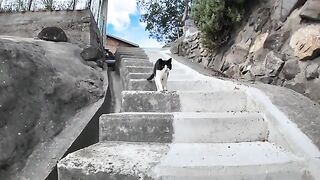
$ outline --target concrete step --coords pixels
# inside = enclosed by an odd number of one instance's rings
[[[144,49],[137,47],[139,48],[131,47],[119,47],[118,49],[117,47],[117,52],[121,52],[134,51],[143,51],[144,53]]]
[[[139,91],[122,91],[122,99],[121,112],[216,112],[239,111],[247,111],[247,96],[245,92],[238,90],[231,90],[229,91],[223,91],[201,92],[196,91],[174,92]]]
[[[142,49],[117,49],[115,53],[115,55],[124,55],[122,54],[127,55],[142,54],[146,55],[145,51]]]
[[[170,74],[169,77],[168,81],[173,80],[190,80],[195,79],[193,78],[195,77],[190,74]],[[128,76],[129,79],[142,79],[144,80],[150,76],[150,74],[148,73],[130,73]]]
[[[150,60],[148,59],[143,58],[141,59],[133,57],[128,57],[126,58],[122,58],[121,61],[145,61],[150,62]]]
[[[140,66],[128,66],[126,67],[127,73],[150,73],[150,75],[153,71],[153,67],[151,66],[152,67]]]
[[[155,67],[151,66],[149,67],[143,66],[126,66],[125,70],[123,71],[128,71],[128,73],[151,73],[153,72],[153,68]],[[169,76],[172,74],[181,74],[185,73],[185,70],[183,69],[173,69],[172,71],[171,69]]]
[[[134,54],[135,53],[131,54],[121,54],[115,57],[120,60],[125,58],[129,58],[142,59],[147,59],[147,60],[149,59],[148,56],[143,53],[138,53]]]
[[[177,80],[173,80],[174,76],[173,74],[172,78],[170,75],[167,84],[168,91],[196,91],[200,90],[206,92],[211,91],[222,90],[223,88],[226,90],[230,90],[230,88],[228,87],[224,87],[218,86],[211,81],[186,79]],[[126,90],[148,91],[157,91],[156,86],[154,81],[148,81],[145,79],[130,79],[130,74],[128,74],[126,84],[127,82]]]
[[[167,180],[176,179],[185,179],[183,178],[198,180],[206,179],[237,180],[247,179],[258,180],[268,180],[272,179],[281,180],[304,180],[304,174],[308,173],[303,166],[302,161],[294,155],[271,143],[265,142],[231,143],[179,143],[175,144],[153,143],[149,143],[107,142],[101,142],[70,154],[61,160],[58,164],[58,175],[60,180],[83,179],[93,179],[97,180],[114,179],[125,180],[123,179],[138,180],[144,179],[153,180],[158,180],[163,179]]]
[[[262,141],[268,140],[268,127],[267,123],[261,114],[257,113],[240,112],[230,113],[140,113],[129,113],[104,114],[100,118],[100,141],[117,141],[140,142],[156,142],[167,143],[171,142],[180,143],[220,143]]]
[[[152,63],[148,61],[134,60],[123,60],[125,66],[135,66],[142,67],[140,66],[145,67],[152,67],[153,69],[153,65]]]
[[[245,143],[230,143],[208,144],[173,144],[167,154],[163,158],[159,164],[153,168],[153,173],[156,174],[156,179],[177,179],[182,180],[186,178],[191,179],[202,179],[237,180],[249,179],[256,180],[268,180],[272,179],[279,180],[300,180],[305,179],[305,169],[301,160],[291,153],[276,145],[268,142],[247,142]]]

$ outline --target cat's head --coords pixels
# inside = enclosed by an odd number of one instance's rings
[[[160,69],[163,69],[165,65],[167,65],[167,69],[168,67],[171,71],[172,67],[172,58],[167,59],[169,60],[164,60],[160,58],[161,59],[158,59],[160,67]]]

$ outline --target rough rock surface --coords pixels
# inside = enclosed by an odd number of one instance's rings
[[[301,60],[311,60],[320,55],[320,25],[308,25],[308,26],[301,28],[296,32],[295,32],[291,38],[290,42],[290,46],[292,47],[294,51],[294,55],[300,59]]]
[[[307,1],[305,0],[282,0],[281,13],[281,20],[283,21],[287,20],[286,19],[295,8],[300,5],[305,3]]]
[[[302,18],[311,20],[315,20],[319,21],[320,19],[320,4],[319,0],[308,0],[306,4],[304,5],[300,14],[300,15]]]
[[[103,57],[103,53],[102,52],[99,48],[95,47],[90,47],[92,46],[86,48],[85,47],[81,53],[81,57],[85,60],[88,61],[95,61]]]
[[[320,97],[317,85],[319,85],[320,45],[320,27],[319,16],[320,4],[319,0],[263,0],[252,6],[243,22],[234,31],[228,44],[214,51],[205,48],[201,43],[201,31],[190,36],[181,38],[172,44],[172,53],[187,57],[193,62],[201,64],[206,68],[221,72],[231,78],[240,79],[251,81],[259,81],[270,84],[287,87],[305,95],[320,103]]]
[[[67,43],[57,43],[31,39],[0,36],[0,144],[0,179],[7,179],[2,177],[10,170],[15,172],[23,167],[28,155],[32,153],[37,144],[48,141],[57,135],[64,128],[65,122],[75,114],[80,109],[102,98],[104,93],[102,89],[103,81],[102,76],[96,71],[88,66],[83,64],[80,54],[81,50],[78,46]]]
[[[68,40],[68,39],[65,32],[60,28],[58,27],[47,27],[43,29],[42,30],[38,35],[38,38],[44,40],[48,41],[61,42],[67,42]]]

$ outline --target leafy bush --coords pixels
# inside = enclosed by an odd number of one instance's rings
[[[192,6],[192,11],[191,16],[195,22],[195,23],[204,35],[203,41],[206,46],[211,49],[215,49],[226,43],[230,37],[230,33],[235,24],[241,21],[244,13],[243,0],[194,0]]]

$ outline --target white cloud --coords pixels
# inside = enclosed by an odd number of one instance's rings
[[[142,22],[136,22],[140,15],[138,8],[137,10],[136,1],[138,0],[109,0],[108,9],[108,25],[112,25],[111,32],[113,35],[117,36],[134,43],[139,44],[140,47],[145,48],[159,48],[163,47],[164,43],[160,43],[153,39],[149,39],[149,32],[145,31],[146,23]]]
[[[145,48],[160,48],[164,46],[164,44],[162,43],[160,43],[153,39],[143,39],[140,41],[136,43],[138,43],[140,47]]]
[[[145,22],[139,22],[139,24],[141,27],[145,29],[147,25],[147,23]]]
[[[136,5],[136,0],[109,0],[108,3],[108,24],[112,24],[116,31],[123,31],[127,29],[127,28],[130,24],[130,15],[135,15],[138,13]]]

